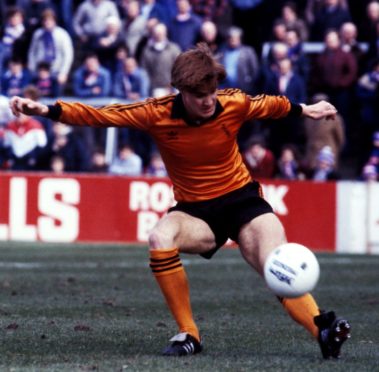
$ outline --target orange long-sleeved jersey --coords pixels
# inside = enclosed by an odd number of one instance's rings
[[[132,104],[117,104],[96,108],[79,103],[69,103],[57,100],[57,104],[61,109],[59,121],[74,125],[86,125],[100,127],[128,127],[143,130],[150,134],[155,140],[165,164],[174,188],[175,200],[188,202],[206,200],[217,197],[237,189],[251,181],[251,177],[243,162],[237,143],[237,134],[242,124],[250,119],[279,118],[287,116],[291,108],[291,102],[284,96],[268,96],[262,95],[254,97],[249,96],[237,89],[217,90],[217,104],[215,114],[208,120],[200,125],[188,123],[185,119],[185,111],[180,95],[171,95],[156,99],[151,98],[141,102]]]

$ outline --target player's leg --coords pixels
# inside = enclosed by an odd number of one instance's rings
[[[333,312],[325,313],[321,313],[317,304],[312,295],[309,293],[297,298],[280,298],[281,303],[291,317],[297,322],[306,328],[312,335],[318,339],[324,358],[335,357],[339,357],[341,345],[350,335],[349,331],[350,327],[347,321],[336,317]],[[263,276],[263,270],[266,259],[273,249],[281,244],[286,243],[286,238],[283,226],[277,217],[271,213],[267,213],[257,217],[241,228],[239,235],[239,244],[242,255],[249,264],[256,269],[259,274]]]
[[[194,321],[191,307],[189,286],[186,274],[179,256],[179,252],[192,253],[204,253],[215,247],[215,239],[213,234],[209,227],[204,221],[181,212],[174,211],[165,216],[156,226],[152,231],[149,237],[150,253],[150,266],[165,298],[168,306],[177,323],[179,330],[179,334],[172,339],[173,343],[164,352],[165,355],[184,355],[196,353],[201,351],[200,336],[198,328]]]

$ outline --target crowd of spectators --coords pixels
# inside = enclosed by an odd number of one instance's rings
[[[259,0],[15,0],[0,3],[0,170],[37,170],[59,172],[100,172],[135,175],[147,174],[166,176],[164,166],[153,142],[146,135],[126,129],[118,131],[118,150],[113,160],[105,158],[105,130],[78,127],[72,128],[40,118],[12,117],[7,107],[7,100],[14,95],[24,95],[36,100],[53,99],[64,96],[78,99],[131,102],[175,92],[170,83],[171,66],[179,53],[192,47],[198,42],[206,42],[227,71],[228,76],[220,88],[239,88],[250,94],[284,94],[295,102],[316,102],[322,99],[330,100],[340,112],[335,119],[318,121],[286,119],[245,123],[239,135],[241,152],[254,177],[324,180],[346,178],[378,180],[379,166],[379,121],[378,117],[379,65],[379,0],[317,0],[277,1]]]

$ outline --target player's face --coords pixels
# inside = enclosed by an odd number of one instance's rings
[[[217,99],[216,98],[216,91],[209,94],[204,94],[200,95],[187,92],[182,92],[182,96],[184,105],[186,109],[188,115],[190,119],[195,120],[204,120],[210,118],[214,114],[216,106]]]

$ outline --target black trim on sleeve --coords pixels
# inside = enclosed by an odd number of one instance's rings
[[[300,117],[302,115],[303,111],[302,105],[291,102],[291,107],[289,112],[287,116],[290,117]]]
[[[48,105],[48,112],[46,116],[47,117],[52,120],[56,121],[60,119],[59,118],[62,112],[62,110],[61,106],[57,103],[54,105]]]

